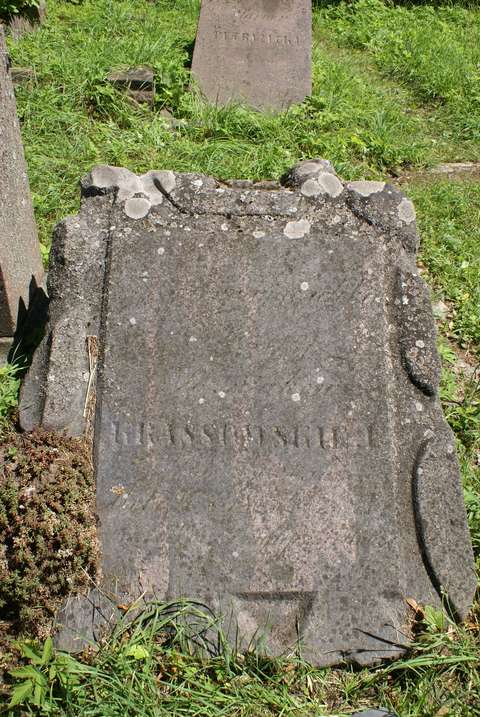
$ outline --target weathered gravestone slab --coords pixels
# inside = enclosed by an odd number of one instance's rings
[[[204,94],[211,102],[224,104],[232,100],[242,101],[262,109],[283,109],[294,103],[303,101],[311,92],[311,55],[312,33],[311,0],[202,0],[201,10],[193,59],[192,72]]]
[[[318,160],[298,165],[285,179],[285,187],[237,182],[222,185],[210,177],[161,171],[137,177],[124,169],[98,167],[84,180],[82,212],[59,225],[54,240],[50,281],[51,325],[24,387],[21,418],[25,429],[37,425],[81,436],[92,397],[87,336],[99,337],[99,372],[95,442],[99,526],[103,555],[103,588],[123,604],[145,592],[163,599],[186,597],[202,600],[248,640],[267,631],[267,648],[277,653],[295,645],[298,628],[305,656],[322,665],[346,659],[366,663],[400,654],[410,632],[406,598],[438,604],[443,590],[450,613],[461,618],[468,612],[476,584],[452,434],[444,421],[438,399],[439,366],[429,295],[414,263],[417,244],[414,207],[398,190],[378,182],[342,183],[327,162]],[[74,599],[66,608],[64,621],[74,631],[86,627],[92,612],[88,601]]]
[[[30,298],[43,280],[43,271],[30,193],[13,88],[10,73],[10,64],[6,49],[4,32],[0,24],[0,340],[12,337],[28,306]]]

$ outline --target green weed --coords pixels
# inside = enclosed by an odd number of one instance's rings
[[[96,572],[97,549],[94,504],[93,470],[88,449],[81,441],[43,432],[20,434],[11,427],[5,431],[0,440],[0,609],[2,618],[17,632],[24,630],[43,635],[50,629],[50,621],[61,600],[73,589],[81,589]],[[0,639],[3,632],[0,622]]]
[[[457,136],[467,136],[478,143],[480,135],[480,12],[473,2],[471,8],[455,6],[436,7],[426,4],[419,7],[411,5],[393,7],[391,3],[380,0],[355,0],[324,8],[322,12],[322,20],[338,42],[367,51],[381,71],[407,85],[421,101],[445,105],[444,112],[454,124]]]
[[[324,20],[318,10],[316,14],[313,70],[314,86],[310,100],[279,115],[266,115],[238,106],[219,108],[206,105],[189,87],[188,69],[197,22],[198,2],[157,2],[118,0],[86,0],[79,5],[59,1],[52,4],[43,30],[9,46],[15,63],[34,67],[36,80],[28,87],[18,87],[17,101],[42,244],[48,247],[53,224],[78,208],[78,180],[95,164],[104,163],[125,166],[140,173],[153,167],[215,174],[222,178],[277,178],[298,160],[318,155],[330,158],[345,178],[376,177],[393,168],[423,165],[439,157],[439,148],[452,147],[448,126],[439,122],[435,113],[426,114],[408,90],[382,81],[378,72],[365,63],[332,50],[321,35]],[[154,67],[158,96],[154,113],[138,105],[105,83],[106,74],[113,68],[142,64]],[[158,111],[166,105],[183,124],[172,133]]]
[[[57,707],[57,702],[64,701],[68,693],[77,689],[80,682],[80,675],[90,674],[90,668],[68,654],[54,651],[52,638],[48,636],[42,647],[30,641],[20,642],[19,647],[21,656],[27,660],[29,664],[23,665],[10,671],[10,675],[14,678],[15,682],[8,708],[14,708],[21,705],[35,709],[39,715],[45,715],[54,714]]]
[[[14,15],[27,13],[38,6],[39,4],[38,0],[0,0],[0,20],[8,20]]]
[[[408,191],[416,206],[421,240],[420,259],[427,268],[429,278],[436,290],[440,292],[443,299],[452,302],[449,321],[445,328],[447,335],[452,337],[462,347],[478,354],[480,347],[480,185],[476,182],[453,182],[448,179],[409,186]]]
[[[17,406],[18,398],[18,394],[20,386],[20,376],[21,368],[14,364],[6,364],[0,367],[0,429],[5,420]]]
[[[25,666],[12,672],[15,701],[33,715],[80,715],[87,717],[162,717],[168,715],[253,717],[343,715],[375,703],[396,710],[401,717],[412,715],[432,717],[439,714],[463,717],[479,714],[476,696],[480,687],[478,635],[478,625],[475,621],[461,627],[452,624],[437,609],[417,607],[417,618],[421,636],[412,647],[406,659],[373,669],[357,671],[347,667],[341,670],[315,669],[293,654],[274,659],[261,656],[254,650],[241,654],[230,648],[217,622],[202,606],[184,601],[177,603],[151,603],[132,619],[128,614],[96,652],[87,651],[75,659],[53,651],[48,641],[43,648],[22,644]],[[12,717],[20,712],[10,709]],[[35,697],[35,684],[40,685]]]

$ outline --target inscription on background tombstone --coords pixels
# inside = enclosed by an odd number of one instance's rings
[[[55,289],[51,325],[25,385],[21,416],[25,428],[36,425],[82,433],[89,363],[84,346],[88,334],[100,336],[95,459],[104,588],[123,604],[146,592],[166,600],[187,596],[207,604],[247,640],[267,633],[267,646],[276,653],[294,646],[299,628],[305,656],[323,665],[347,658],[361,663],[400,654],[408,635],[407,597],[438,604],[445,589],[456,616],[466,614],[476,585],[452,435],[442,416],[437,396],[439,366],[428,294],[415,268],[416,231],[412,204],[399,192],[378,182],[342,183],[325,161],[300,164],[285,180],[288,186],[267,191],[247,183],[222,185],[207,177],[154,171],[140,178],[122,169],[96,167],[83,183],[85,197],[80,216],[60,224],[54,244],[51,282]],[[91,616],[90,604],[73,601],[67,605],[65,623],[73,630]],[[83,248],[72,283],[64,256],[71,247]],[[74,357],[62,372],[62,352]]]
[[[223,104],[233,100],[246,102],[259,108],[285,108],[293,103],[302,101],[311,91],[311,0],[203,0],[197,34],[192,67],[192,72],[204,94],[211,102]]]

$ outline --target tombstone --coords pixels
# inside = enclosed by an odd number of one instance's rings
[[[301,102],[311,93],[311,63],[312,23],[311,0],[213,0],[202,0],[200,16],[193,59],[192,72],[206,98],[212,103],[225,104],[231,101],[245,102],[259,109],[284,109],[294,103]]]
[[[326,160],[298,164],[279,184],[221,183],[202,175],[152,171],[139,178],[125,169],[100,166],[83,180],[81,213],[59,224],[54,239],[49,280],[51,297],[50,325],[23,388],[20,419],[27,430],[38,425],[75,436],[94,433],[99,535],[103,552],[100,590],[123,605],[146,593],[162,600],[189,598],[201,601],[224,618],[225,631],[234,639],[237,627],[244,644],[262,635],[271,654],[283,653],[301,641],[303,656],[322,666],[345,660],[365,664],[400,655],[408,642],[411,622],[407,600],[445,606],[452,616],[463,619],[471,606],[476,584],[453,436],[444,419],[438,398],[439,366],[430,298],[414,262],[418,242],[413,204],[392,186],[379,182],[342,183]],[[71,647],[102,619],[97,592],[71,599],[64,609],[60,645]]]
[[[2,358],[6,358],[14,334],[23,319],[30,300],[43,280],[43,270],[37,233],[30,193],[13,88],[10,73],[10,65],[7,53],[3,29],[0,24],[0,343],[2,347]]]

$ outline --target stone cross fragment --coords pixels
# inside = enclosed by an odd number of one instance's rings
[[[43,270],[32,204],[12,82],[10,74],[10,63],[6,48],[4,32],[0,24],[0,345],[0,353],[5,357],[15,332],[25,315],[30,299],[43,280]]]
[[[224,617],[224,628],[234,641],[237,630],[245,642],[264,636],[269,652],[281,654],[301,640],[303,656],[321,666],[346,661],[364,664],[403,654],[410,632],[409,600],[445,606],[453,617],[465,618],[474,596],[476,581],[452,432],[444,421],[438,397],[439,365],[429,295],[414,263],[418,242],[413,205],[401,192],[384,182],[342,182],[327,161],[315,160],[296,165],[282,183],[219,182],[207,176],[153,170],[139,177],[125,169],[97,166],[82,182],[82,211],[58,225],[52,247],[50,324],[23,388],[21,420],[25,430],[38,426],[79,436],[92,430],[88,417],[97,401],[94,433],[99,533],[103,554],[100,592],[68,600],[62,615],[61,646],[73,649],[108,617],[101,595],[109,595],[115,604],[128,604],[144,593],[162,600],[193,598]],[[98,342],[98,375],[96,385],[91,336]]]
[[[212,103],[225,104],[233,100],[246,103],[260,109],[284,109],[294,103],[301,102],[311,93],[311,55],[312,31],[311,0],[202,0],[200,16],[193,59],[192,72],[206,98]]]

